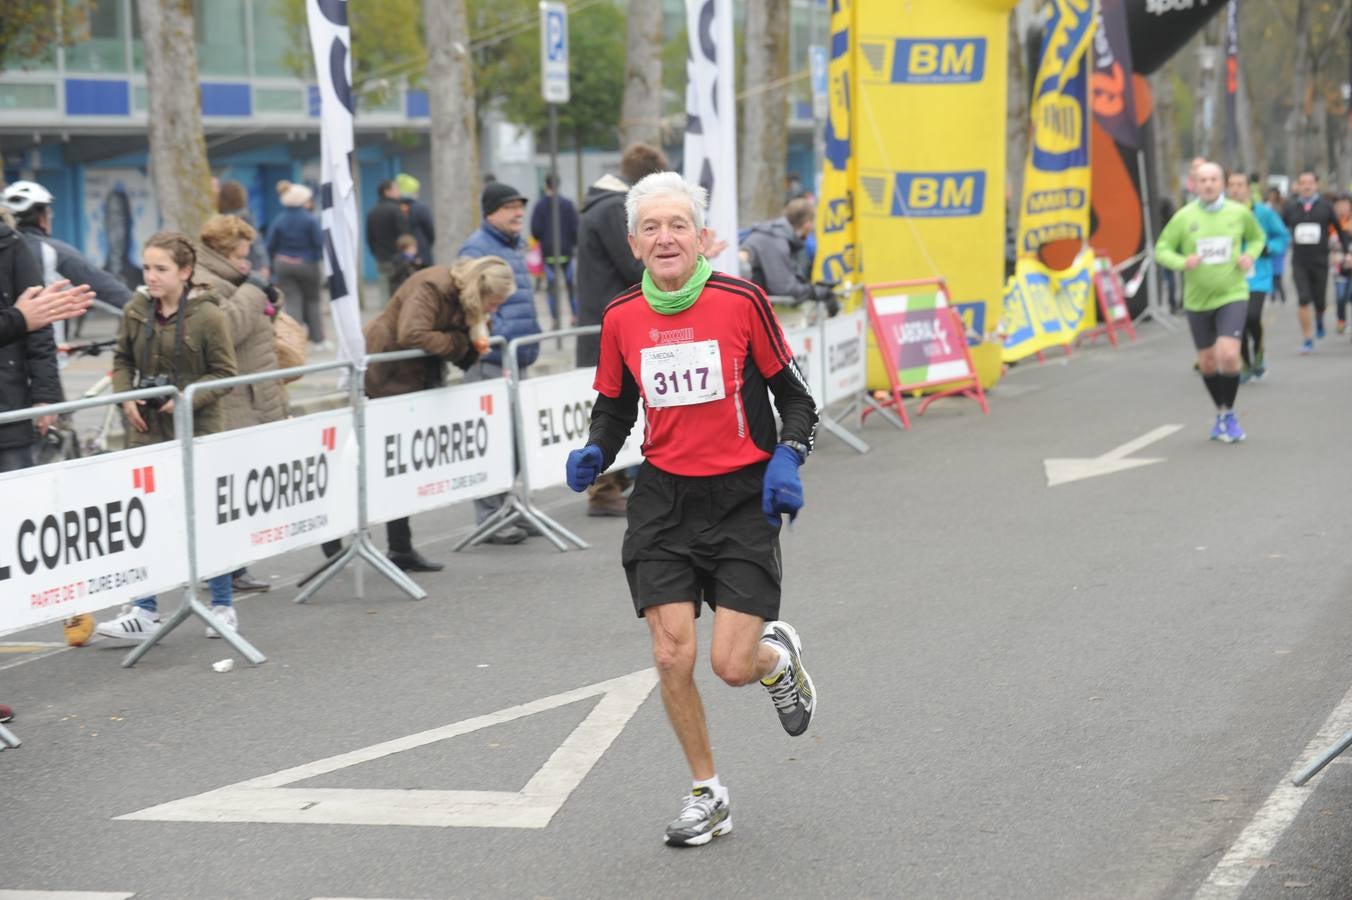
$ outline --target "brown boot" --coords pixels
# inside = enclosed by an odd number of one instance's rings
[[[588,490],[589,497],[587,515],[593,517],[625,517],[627,513],[627,500],[622,494],[629,481],[622,472],[602,474]]]

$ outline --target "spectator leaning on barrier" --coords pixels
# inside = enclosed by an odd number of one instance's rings
[[[177,232],[159,232],[147,241],[142,253],[144,283],[124,312],[114,353],[113,388],[117,393],[158,384],[171,384],[182,390],[191,384],[231,377],[238,373],[228,321],[217,296],[194,283],[196,255],[192,241]],[[145,446],[174,439],[173,398],[123,402],[128,423],[127,442],[129,447]],[[117,618],[98,624],[97,633],[108,638],[142,641],[160,629],[155,596],[139,600]],[[194,436],[224,430],[222,395],[220,391],[203,391],[195,396],[193,406]],[[229,628],[239,627],[232,603],[232,575],[227,573],[208,579],[213,611]],[[219,636],[209,627],[207,637]]]
[[[216,200],[217,213],[236,216],[255,227],[255,237],[250,241],[249,258],[252,270],[259,278],[266,282],[271,278],[270,265],[267,250],[257,231],[253,216],[248,204],[248,195],[244,185],[237,181],[226,181],[220,184]]]
[[[0,411],[6,412],[60,401],[62,397],[52,328],[50,326],[25,332],[25,338],[0,345]],[[0,309],[8,313],[28,290],[44,286],[41,267],[22,237],[6,223],[0,221]],[[55,418],[45,416],[33,421],[22,421],[0,426],[0,473],[31,467],[35,461],[33,451],[35,432],[45,435]]]
[[[600,324],[603,310],[614,297],[640,282],[644,267],[629,247],[624,202],[629,187],[648,175],[669,169],[668,161],[660,150],[647,144],[637,143],[627,148],[622,156],[620,177],[604,175],[590,186],[583,203],[576,254],[577,321],[579,326]],[[630,487],[630,479],[624,471],[602,474],[588,490],[588,516],[626,516],[625,490]],[[579,367],[592,368],[598,364],[600,335],[583,335],[576,340],[576,362]]]
[[[433,266],[414,273],[396,293],[383,312],[363,328],[368,354],[421,348],[435,357],[374,364],[367,371],[365,387],[368,397],[381,398],[444,386],[447,361],[466,370],[488,349],[488,318],[517,287],[512,269],[498,256],[459,260],[453,267]],[[444,564],[426,559],[412,545],[408,517],[387,522],[388,559],[407,571],[440,571]]]
[[[492,334],[511,340],[540,333],[531,278],[526,266],[524,242],[522,238],[526,200],[517,190],[495,180],[484,188],[481,199],[484,222],[461,246],[460,255],[466,257],[498,256],[512,268],[517,288],[491,317]],[[501,377],[503,373],[501,354],[496,348],[466,369],[465,380],[469,382]],[[535,531],[515,526],[496,531],[487,541],[498,544],[518,544]],[[498,510],[507,495],[503,494],[474,500],[476,520],[481,523]],[[539,344],[519,347],[517,360],[524,378],[527,368],[538,358]]]
[[[787,204],[779,218],[754,225],[739,247],[750,255],[751,279],[769,295],[789,297],[799,301],[820,300],[828,303],[833,315],[839,308],[829,286],[815,286],[808,276],[803,256],[805,239],[814,229],[815,205],[808,198],[797,198]]]
[[[282,302],[280,293],[270,285],[262,285],[249,278],[250,263],[249,246],[255,236],[255,230],[239,217],[216,215],[205,222],[198,237],[196,278],[199,284],[218,297],[229,324],[239,375],[278,370],[274,321]],[[225,430],[279,421],[287,416],[285,386],[278,380],[234,387],[222,399]],[[232,572],[232,586],[235,593],[267,592],[271,584],[251,578],[246,566]]]
[[[273,219],[268,232],[267,247],[272,259],[275,283],[292,304],[293,315],[297,313],[306,326],[308,342],[315,346],[323,346],[325,332],[321,307],[321,261],[323,257],[324,241],[320,220],[307,208],[313,196],[309,188],[301,184],[287,183],[287,187],[279,194],[284,210]]]

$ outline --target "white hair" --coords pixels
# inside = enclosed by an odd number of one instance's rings
[[[646,201],[660,197],[673,197],[688,201],[691,211],[692,222],[697,231],[704,228],[704,216],[708,203],[708,191],[701,186],[689,183],[678,173],[671,171],[652,173],[638,181],[628,192],[625,202],[628,233],[637,234],[639,207]]]

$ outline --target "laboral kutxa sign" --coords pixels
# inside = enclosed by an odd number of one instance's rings
[[[0,634],[130,601],[187,583],[188,574],[180,447],[176,441],[149,447],[51,465],[40,470],[23,470],[0,475],[0,492],[6,499],[0,506]]]
[[[505,379],[495,379],[466,385],[423,391],[368,401],[366,408],[368,515],[370,522],[381,522],[448,505],[510,490],[514,479],[510,400]]]
[[[196,438],[193,443],[195,519],[199,574],[209,576],[232,570],[246,563],[350,534],[356,530],[357,449],[349,410],[337,410]]]

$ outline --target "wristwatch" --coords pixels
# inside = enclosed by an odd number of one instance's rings
[[[798,455],[800,464],[805,462],[810,451],[808,446],[800,442],[791,440],[783,440],[779,444],[792,450]]]

